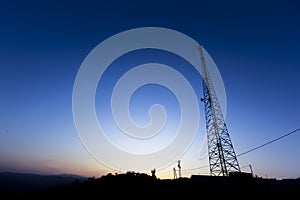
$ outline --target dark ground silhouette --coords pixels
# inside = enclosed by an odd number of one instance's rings
[[[275,179],[253,178],[249,173],[240,173],[232,174],[228,177],[216,176],[208,176],[194,175],[189,178],[167,179],[159,179],[154,176],[150,176],[146,174],[140,173],[129,172],[124,174],[108,174],[99,178],[90,178],[80,181],[77,179],[72,183],[65,186],[48,189],[47,190],[22,192],[18,191],[2,192],[2,196],[6,195],[25,197],[50,198],[75,198],[79,197],[86,198],[90,197],[99,199],[116,198],[131,198],[135,197],[148,199],[151,198],[155,199],[163,197],[171,198],[204,197],[229,197],[234,199],[251,198],[260,198],[264,197],[269,198],[286,198],[298,196],[300,191],[300,178],[296,179],[285,179],[279,180]]]

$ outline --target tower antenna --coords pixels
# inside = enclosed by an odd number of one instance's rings
[[[204,97],[200,99],[204,102],[205,112],[205,116],[207,133],[208,153],[209,162],[210,170],[210,174],[214,176],[229,176],[229,172],[240,172],[240,168],[228,131],[221,109],[217,96],[214,89],[213,84],[206,66],[205,58],[202,47],[199,44],[198,48],[200,55],[201,62],[202,68],[202,79],[203,93]]]

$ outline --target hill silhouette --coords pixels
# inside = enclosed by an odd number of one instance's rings
[[[161,179],[141,173],[128,172],[123,174],[108,174],[99,178],[90,178],[80,181],[77,179],[71,183],[60,187],[50,188],[46,190],[34,191],[24,193],[9,193],[12,195],[22,195],[22,197],[36,197],[41,198],[45,197],[50,198],[59,198],[64,197],[71,198],[84,197],[82,198],[104,196],[111,198],[115,198],[119,197],[126,198],[138,197],[145,198],[158,198],[162,196],[170,198],[192,197],[199,196],[224,197],[229,196],[235,198],[259,198],[263,197],[272,198],[285,198],[292,197],[299,194],[300,190],[300,179],[284,179],[280,180],[274,179],[266,179],[257,177],[253,177],[246,173],[236,174],[232,174],[228,177],[218,176],[209,176],[193,175],[189,178],[167,179]]]
[[[45,175],[26,173],[3,172],[0,172],[0,194],[34,194],[37,192],[42,192],[61,187],[65,187],[72,184],[77,181],[83,181],[87,178],[81,176],[70,174],[49,175]]]

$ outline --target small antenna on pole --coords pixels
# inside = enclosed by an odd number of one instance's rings
[[[174,166],[173,171],[174,175],[174,179],[178,179],[177,178],[176,168]]]
[[[182,161],[178,160],[178,165],[177,165],[179,169],[178,168],[179,172],[178,170],[179,176],[180,179],[181,177],[181,169],[180,162]]]

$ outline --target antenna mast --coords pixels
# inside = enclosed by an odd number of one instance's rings
[[[180,160],[178,160],[178,165],[177,165],[179,169],[178,168],[179,178],[181,178],[181,171]]]
[[[198,49],[200,53],[200,57],[202,66],[202,82],[204,98],[201,98],[201,101],[204,102],[205,112],[205,116],[207,133],[208,153],[210,169],[210,174],[216,176],[229,176],[229,172],[240,172],[240,168],[228,131],[221,109],[217,96],[214,89],[212,81],[207,70],[204,56],[202,47],[199,44]]]

